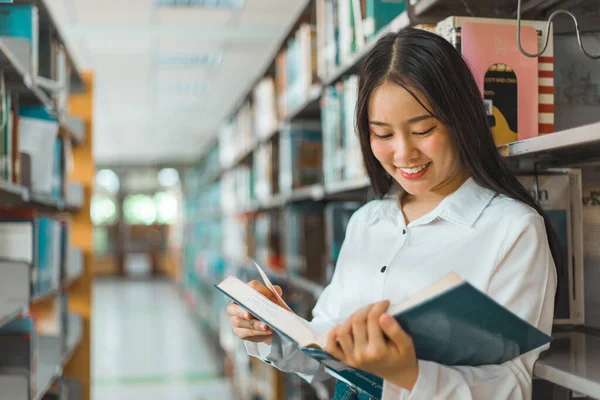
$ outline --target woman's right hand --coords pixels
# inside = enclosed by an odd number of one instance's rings
[[[261,321],[256,319],[248,312],[243,308],[234,302],[227,306],[226,310],[230,317],[231,324],[235,335],[243,340],[259,343],[263,343],[270,344],[272,337],[272,330],[266,324]],[[247,285],[277,304],[278,302],[276,296],[266,287],[254,279]],[[278,286],[275,287],[281,297],[282,289]]]

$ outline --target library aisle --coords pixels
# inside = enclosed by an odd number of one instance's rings
[[[218,375],[216,362],[210,352],[209,344],[204,341],[180,295],[172,284],[165,280],[124,281],[110,280],[99,280],[94,285],[92,372],[92,400],[161,400],[165,399],[192,400],[212,399],[233,400],[227,381]]]

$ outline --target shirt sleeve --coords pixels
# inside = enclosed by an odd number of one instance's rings
[[[545,333],[550,334],[552,329],[556,283],[556,270],[547,239],[544,221],[540,215],[531,213],[520,219],[508,232],[506,251],[501,251],[497,265],[491,274],[486,292],[489,296]],[[477,367],[450,367],[428,361],[418,360],[419,374],[416,384],[411,392],[385,381],[383,395],[384,400],[400,399],[417,400],[444,399],[453,400],[488,399],[492,392],[496,398],[519,400],[531,399],[533,367],[541,352],[550,347],[546,345],[501,365],[489,365]]]
[[[274,332],[271,345],[262,343],[258,344],[248,341],[244,342],[249,355],[259,358],[284,372],[296,373],[310,383],[322,381],[330,377],[319,362],[301,352],[297,346]],[[313,310],[313,319],[309,322],[314,331],[323,333],[334,327],[340,316],[342,290],[347,274],[343,267],[345,260],[351,259],[352,239],[355,235],[351,233],[357,224],[356,220],[357,212],[350,218],[346,232],[346,238],[341,247],[333,276],[331,281],[321,294]]]

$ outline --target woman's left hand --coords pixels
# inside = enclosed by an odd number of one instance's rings
[[[417,380],[419,372],[418,363],[412,338],[404,331],[393,317],[385,312],[389,306],[389,300],[372,304],[359,310],[352,315],[343,323],[337,326],[328,333],[326,351],[347,365],[371,373],[405,389],[412,390]]]

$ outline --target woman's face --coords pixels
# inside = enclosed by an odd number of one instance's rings
[[[405,191],[413,196],[427,198],[444,196],[456,190],[467,178],[466,172],[453,145],[448,128],[430,114],[410,93],[400,86],[390,82],[386,82],[372,93],[368,110],[371,148],[375,156],[387,172],[402,186]],[[430,106],[423,97],[418,97],[428,109]]]

